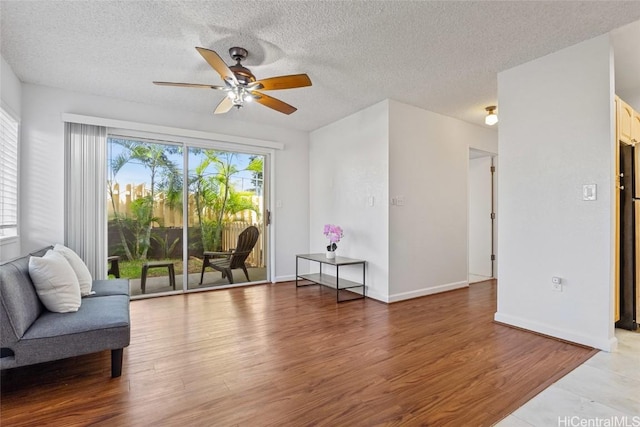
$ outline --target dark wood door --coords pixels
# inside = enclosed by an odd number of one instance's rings
[[[637,329],[637,323],[635,305],[635,271],[636,265],[635,240],[634,182],[634,147],[624,143],[620,142],[620,215],[620,320],[616,323],[616,327],[632,330]]]

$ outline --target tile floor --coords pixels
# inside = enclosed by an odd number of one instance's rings
[[[524,427],[539,426],[543,427],[604,426],[640,427],[640,333],[617,329],[618,349],[613,353],[600,352],[535,397],[496,425],[496,427]]]

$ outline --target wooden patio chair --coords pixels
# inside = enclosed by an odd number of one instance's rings
[[[244,271],[247,281],[250,281],[247,269],[245,262],[253,249],[259,237],[259,232],[258,228],[254,226],[250,226],[243,230],[238,237],[236,248],[226,252],[217,252],[205,251],[202,268],[200,283],[202,286],[206,266],[222,272],[222,278],[227,277],[230,284],[234,284],[232,270],[240,268]]]

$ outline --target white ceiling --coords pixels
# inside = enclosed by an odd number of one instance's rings
[[[211,114],[223,94],[211,90],[154,86],[152,80],[221,84],[220,79],[193,47],[200,46],[215,50],[231,65],[227,49],[236,45],[248,48],[250,56],[245,63],[259,79],[285,74],[308,73],[314,86],[268,93],[299,108],[289,117],[256,104],[232,111],[225,118],[311,131],[384,99],[389,98],[482,125],[485,106],[497,103],[497,72],[607,32],[640,19],[640,1],[535,1],[531,2],[383,1],[72,1],[0,1],[1,53],[21,81],[139,102]],[[617,87],[639,85],[640,62],[634,71],[617,77]],[[637,35],[634,42],[636,55],[639,47]],[[616,41],[624,45],[625,36]]]

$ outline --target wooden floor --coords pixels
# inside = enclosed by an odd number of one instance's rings
[[[131,305],[132,329],[131,344],[125,351],[122,377],[110,379],[109,352],[6,371],[2,374],[1,426],[37,425],[172,426],[294,426],[317,425],[336,426],[413,425],[491,426],[551,383],[593,355],[595,351],[497,324],[491,320],[496,309],[496,285],[492,280],[463,289],[388,305],[367,299],[336,305],[334,292],[317,286],[296,289],[292,283],[249,287],[135,301]]]

